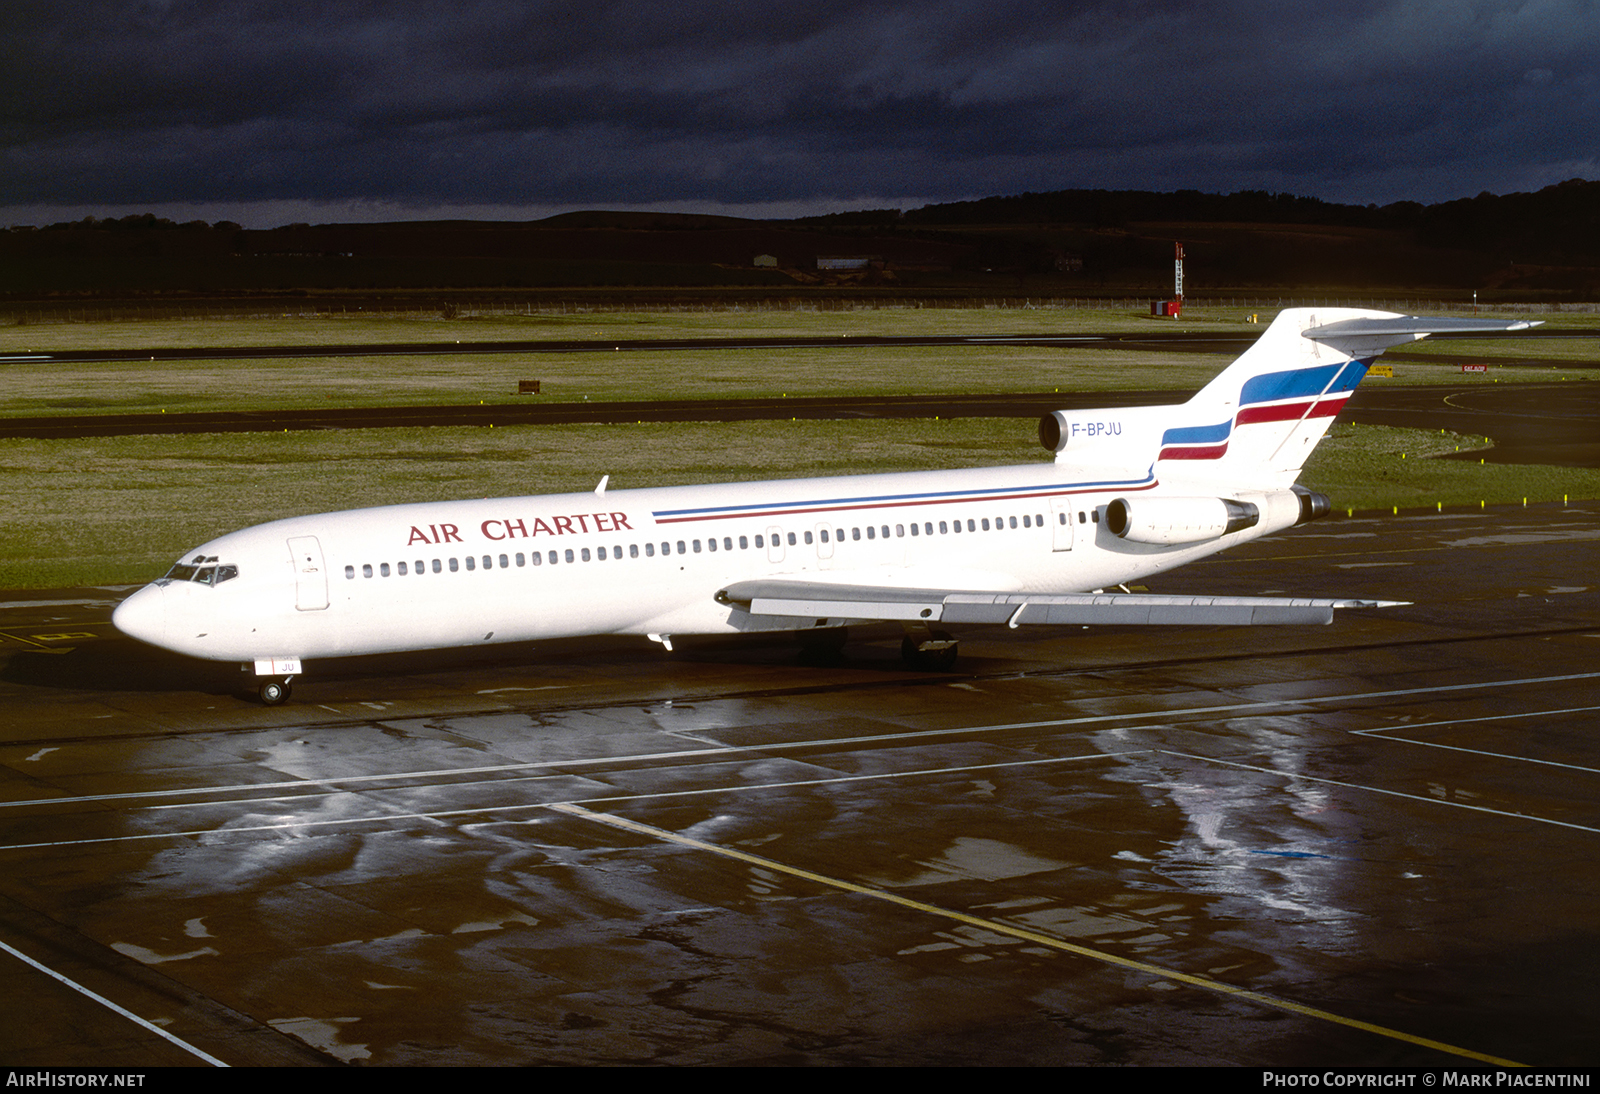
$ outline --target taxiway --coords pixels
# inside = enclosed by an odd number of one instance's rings
[[[671,657],[642,642],[600,641],[312,665],[289,707],[254,706],[236,668],[192,663],[117,638],[106,621],[117,589],[10,596],[0,613],[0,938],[6,970],[0,1056],[8,1064],[286,1063],[434,1064],[651,1063],[1593,1064],[1589,996],[1596,976],[1600,640],[1600,504],[1387,518],[1329,519],[1177,571],[1154,591],[1378,597],[1414,601],[1408,608],[1344,613],[1331,628],[966,631],[957,673],[905,672],[894,630],[861,632],[837,662],[807,665],[782,643],[685,641]]]

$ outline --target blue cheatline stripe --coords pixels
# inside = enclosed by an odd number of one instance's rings
[[[1132,488],[1150,481],[1150,475],[1147,471],[1142,478],[1069,483],[1040,483],[1035,485],[975,490],[960,490],[871,496],[798,499],[780,502],[654,511],[652,515],[658,519],[710,515],[758,515],[771,512],[824,507],[846,507],[855,508],[941,502],[996,500],[1004,500],[1010,497],[1028,497],[1093,489]]]
[[[1215,425],[1173,428],[1165,431],[1162,436],[1161,445],[1178,444],[1206,444],[1224,442],[1230,435],[1233,423],[1231,418]]]
[[[1340,364],[1284,371],[1253,377],[1242,386],[1239,404],[1241,408],[1270,402],[1340,395],[1354,390],[1369,369],[1371,361],[1351,360]],[[1222,443],[1228,439],[1236,422],[1232,419],[1214,425],[1181,427],[1166,430],[1162,435],[1161,446],[1177,445],[1190,446]]]
[[[1253,377],[1245,382],[1241,389],[1240,405],[1320,395],[1345,367],[1346,361],[1339,364],[1269,373]]]

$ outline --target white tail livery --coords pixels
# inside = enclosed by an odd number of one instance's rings
[[[1382,312],[1327,308],[1284,310],[1251,348],[1185,404],[1052,413],[1042,420],[1039,435],[1056,462],[1007,467],[633,490],[598,489],[585,493],[393,506],[285,519],[222,536],[193,550],[164,577],[130,595],[112,615],[118,629],[148,643],[195,657],[253,665],[266,703],[282,702],[306,659],[606,634],[646,635],[670,648],[673,635],[801,630],[833,645],[851,623],[902,621],[907,659],[938,668],[954,663],[956,640],[935,626],[949,624],[1219,624],[1328,623],[1336,608],[1379,606],[1379,601],[1145,595],[1104,592],[1326,513],[1329,500],[1294,485],[1297,474],[1375,357],[1387,347],[1445,331],[1516,330],[1531,323],[1406,317]]]

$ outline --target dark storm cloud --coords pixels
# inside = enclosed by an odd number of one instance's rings
[[[791,203],[836,207],[1076,187],[1274,189],[1352,201],[1435,200],[1490,190],[1528,189],[1595,170],[1600,120],[1600,18],[1591,2],[1343,2],[1290,8],[1267,2],[920,3],[828,2],[783,8],[694,0],[678,4],[261,0],[13,0],[0,46],[8,90],[0,110],[0,207],[290,202],[415,208]]]

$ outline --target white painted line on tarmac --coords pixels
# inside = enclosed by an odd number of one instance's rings
[[[1598,834],[1599,828],[1527,814],[1451,801],[1425,795],[1419,795],[1356,783],[1314,776],[1272,768],[1163,749],[1153,751],[1205,763],[1258,772],[1290,780],[1311,782],[1404,799],[1435,806],[1444,806]]]
[[[554,805],[549,808],[570,816],[712,854],[844,892],[855,894],[1098,962],[1253,1003],[1257,1005],[1331,1023],[1468,1059],[1504,1067],[1524,1066],[1517,1063],[1275,997],[1202,976],[1190,974],[1073,943],[999,920],[970,915],[879,889],[791,866],[773,859],[730,848],[610,814],[597,813],[576,805]]]
[[[1145,710],[1034,721],[892,732],[841,737],[606,756],[600,755],[560,760],[299,779],[276,782],[184,787],[0,802],[0,809],[278,790],[321,790],[372,783],[557,769],[595,765],[612,765],[736,755],[742,753],[767,754],[868,743],[927,740],[1011,731],[1155,720],[1169,726],[1170,720],[1216,714],[1239,714],[1247,712],[1427,695],[1600,679],[1600,672],[1530,678],[1519,678],[1424,687],[1259,700],[1183,708]]]
[[[37,961],[7,944],[0,941],[0,948],[28,965],[186,1051],[198,1058],[216,1067],[230,1067],[226,1063],[164,1030],[148,1021]]]
[[[1509,714],[1409,724],[1401,726],[1354,730],[1352,734],[1499,759],[1504,759],[1582,772],[1600,774],[1599,768],[1445,744],[1394,735],[1403,732],[1410,733],[1431,728],[1523,719],[1577,713],[1600,711],[1600,705],[1522,712]]]
[[[293,820],[254,825],[243,825],[42,842],[0,845],[0,850],[27,850],[143,841],[156,839],[211,838],[239,833],[304,830],[395,821],[426,821],[437,824],[463,817],[521,812],[549,808],[558,804],[592,804],[665,799],[901,779],[1114,758],[1153,751],[1139,748],[1125,752],[1108,752],[1062,757],[1039,757],[1026,760],[825,777],[813,779],[734,784],[667,791],[650,791],[584,796],[565,802],[537,802],[475,806],[449,810],[380,813],[315,820]],[[244,799],[238,803],[219,802],[195,803],[196,809],[202,805],[254,804],[261,799]],[[168,806],[154,806],[149,809],[172,808]]]

